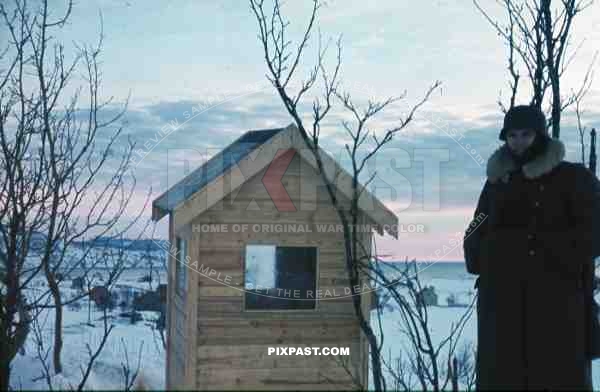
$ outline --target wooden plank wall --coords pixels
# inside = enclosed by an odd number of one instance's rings
[[[176,258],[168,254],[168,259],[169,267],[168,271],[167,322],[167,374],[166,383],[169,388],[184,388],[186,371],[185,366],[187,359],[187,352],[185,342],[189,335],[186,331],[186,327],[189,323],[189,319],[186,315],[185,309],[186,303],[185,299],[178,295],[175,291],[175,268]],[[175,237],[173,231],[172,215],[169,216],[170,246],[175,247]]]
[[[221,274],[219,279],[209,278],[192,271],[188,274],[196,303],[191,300],[186,308],[189,319],[187,347],[195,352],[187,356],[186,369],[192,373],[185,380],[197,389],[347,389],[356,387],[348,373],[332,356],[267,356],[267,347],[277,346],[350,347],[350,357],[346,357],[348,370],[363,383],[366,379],[368,349],[359,327],[350,297],[317,301],[317,310],[255,311],[244,311],[244,245],[261,243],[288,246],[318,246],[318,290],[343,293],[345,287],[349,287],[344,258],[343,233],[318,233],[313,226],[313,233],[270,233],[249,231],[232,233],[232,224],[294,223],[327,224],[339,224],[339,218],[330,203],[324,185],[319,190],[316,200],[310,196],[317,185],[322,185],[317,173],[296,155],[284,175],[282,181],[298,212],[279,212],[261,182],[266,169],[246,182],[239,190],[194,219],[180,234],[188,239],[190,255],[204,268],[209,267]],[[207,224],[223,223],[228,225],[228,233],[193,233],[193,226]],[[365,310],[369,308],[370,293],[362,296]],[[253,199],[260,210],[247,209]],[[370,246],[371,235],[366,233],[363,238]],[[313,209],[299,211],[301,198],[305,201],[303,208]],[[230,285],[222,283],[227,275]],[[175,381],[168,386],[178,385]]]

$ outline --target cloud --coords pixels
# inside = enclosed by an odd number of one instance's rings
[[[463,113],[456,109],[428,104],[418,111],[414,121],[406,129],[395,136],[393,141],[384,147],[365,171],[362,182],[376,171],[378,175],[370,187],[376,195],[399,215],[399,219],[409,221],[419,219],[428,223],[430,237],[449,230],[460,230],[474,209],[485,179],[485,168],[489,155],[502,144],[497,138],[503,116],[493,104],[474,106]],[[217,105],[184,123],[179,120],[181,128],[170,134],[136,167],[136,175],[140,180],[140,192],[146,191],[150,185],[158,195],[166,190],[170,182],[167,174],[174,163],[168,161],[169,154],[181,149],[183,156],[190,148],[195,151],[187,156],[188,170],[193,170],[204,162],[209,156],[201,156],[201,152],[215,153],[224,148],[244,132],[251,129],[263,129],[288,125],[291,121],[288,114],[276,98],[265,92]],[[167,124],[184,118],[185,112],[202,105],[202,101],[182,100],[159,102],[127,112],[129,135],[141,143]],[[349,139],[339,122],[349,119],[348,113],[336,107],[323,123],[322,138],[323,147],[349,171],[350,164],[344,145]],[[577,159],[579,154],[578,135],[574,127],[574,116],[565,114],[562,138],[567,146],[568,158]],[[404,114],[402,107],[391,106],[369,124],[369,129],[383,129],[396,123]],[[600,113],[590,110],[586,115],[587,122],[594,123],[600,118]],[[301,107],[306,116],[306,122],[310,121],[310,104]],[[185,175],[185,171],[177,169],[179,179]],[[426,161],[419,161],[415,157],[422,157]]]
[[[365,38],[357,41],[351,45],[355,48],[374,48],[381,47],[385,44],[384,33],[384,28],[382,27],[378,29],[369,33]]]

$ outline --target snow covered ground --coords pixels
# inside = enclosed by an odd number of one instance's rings
[[[430,321],[432,339],[437,342],[446,337],[453,323],[457,322],[465,312],[465,308],[446,306],[445,298],[453,293],[459,298],[461,303],[471,303],[475,279],[469,275],[447,279],[441,278],[421,279],[422,286],[433,285],[439,297],[439,306],[428,307],[428,313]],[[394,312],[386,312],[382,318],[384,335],[384,352],[390,350],[394,353],[398,353],[407,344],[407,339],[400,331],[399,326],[401,321],[398,311]],[[471,343],[475,347],[477,340],[477,325],[475,310],[466,324],[461,336],[461,341],[457,347]],[[600,389],[600,360],[595,360],[592,364],[594,389]],[[600,293],[596,298],[600,303]],[[369,389],[373,388],[371,379]]]
[[[115,325],[103,351],[96,361],[86,385],[86,389],[123,389],[123,376],[122,365],[125,361],[124,350],[127,350],[130,366],[135,370],[139,355],[141,349],[140,375],[146,387],[152,389],[165,389],[165,353],[158,333],[153,328],[153,321],[159,314],[154,312],[143,312],[144,320],[132,325],[127,318],[118,317],[121,310],[117,306],[111,313],[111,322]],[[92,326],[87,325],[88,317],[87,299],[83,299],[79,311],[65,306],[64,323],[63,374],[53,378],[53,388],[69,389],[70,385],[76,386],[81,379],[80,366],[87,363],[89,356],[86,346],[88,343],[93,351],[101,341],[103,331],[102,312],[92,305]],[[445,336],[453,323],[457,322],[466,308],[446,306],[446,298],[453,293],[458,298],[460,303],[468,303],[472,298],[474,280],[472,276],[460,273],[450,273],[448,277],[438,273],[424,273],[421,280],[423,285],[433,285],[438,296],[439,306],[429,307],[433,341],[438,341]],[[11,383],[14,388],[23,389],[47,389],[46,381],[42,377],[41,365],[38,358],[33,333],[29,334],[25,355],[18,355],[13,363]],[[406,339],[398,326],[400,321],[399,312],[385,311],[383,321],[383,328],[385,336],[384,352],[399,353],[406,344]],[[141,283],[137,280],[147,271],[141,270],[132,270],[125,273],[119,283],[139,288],[148,288],[147,283]],[[470,343],[476,344],[476,319],[474,314],[465,326],[459,346]],[[43,316],[48,318],[43,330],[47,348],[51,347],[52,338],[53,312],[49,311]],[[600,360],[594,362],[594,385],[600,389]],[[64,293],[67,297],[75,293],[67,288]],[[47,361],[51,365],[51,350]],[[163,274],[161,282],[165,282]]]
[[[158,312],[141,312],[143,320],[131,325],[129,318],[118,316],[123,311],[117,306],[109,313],[109,323],[114,325],[104,348],[96,360],[86,384],[86,389],[106,389],[121,390],[125,387],[122,365],[126,363],[125,349],[132,372],[136,369],[140,357],[139,375],[148,389],[165,389],[165,353],[159,333],[154,328],[154,321],[158,316]],[[79,309],[68,306],[64,306],[64,328],[62,357],[63,373],[52,378],[53,388],[64,389],[76,388],[82,378],[81,367],[87,365],[90,356],[86,345],[94,352],[102,340],[104,329],[103,312],[91,304],[91,318],[93,326],[88,325],[88,299],[81,299]],[[18,355],[13,362],[11,385],[17,389],[48,389],[46,381],[42,376],[42,366],[38,356],[35,336],[32,331],[28,337],[24,355]],[[46,349],[51,348],[53,340],[53,332],[54,310],[48,310],[39,317]],[[145,274],[147,270],[126,271],[119,283],[133,287],[148,289],[148,283],[138,282],[139,277]],[[76,294],[75,290],[67,288],[62,290],[66,299]],[[41,289],[45,287],[43,280],[39,280],[33,284]],[[51,369],[52,352],[50,351],[47,362]],[[165,283],[164,274],[161,281]]]
[[[148,322],[143,321],[131,326],[129,320],[116,316],[120,312],[116,309],[113,313],[115,317],[112,321],[115,325],[101,354],[95,362],[86,385],[86,389],[123,389],[124,378],[121,364],[126,362],[124,352],[126,348],[132,372],[137,366],[138,356],[141,349],[140,374],[146,385],[154,389],[164,389],[165,354],[158,334],[153,332]],[[87,326],[87,310],[83,309],[77,312],[66,310],[65,317],[63,358],[63,374],[53,378],[53,388],[70,389],[70,385],[76,387],[82,378],[81,366],[86,365],[89,358],[86,343],[94,350],[99,345],[103,335],[102,312],[93,312],[93,327]],[[38,359],[34,340],[30,337],[27,343],[25,356],[18,355],[13,363],[13,375],[11,379],[12,387],[20,389],[48,389],[45,379],[40,377],[42,373],[41,361]],[[52,315],[50,314],[45,332],[45,342],[52,343]],[[145,314],[147,321],[152,316]],[[51,353],[48,359],[50,365]]]

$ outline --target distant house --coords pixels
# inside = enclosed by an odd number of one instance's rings
[[[133,309],[140,311],[155,311],[160,312],[162,309],[162,304],[159,291],[157,290],[155,291],[147,291],[136,296],[133,300]]]
[[[421,289],[417,296],[417,303],[421,306],[438,306],[438,296],[435,291],[435,286],[427,286]]]
[[[139,296],[143,295],[146,290],[141,288],[135,287],[125,284],[115,284],[113,291],[119,306],[130,307],[134,305],[135,299]]]
[[[73,279],[72,280],[71,288],[76,290],[83,291],[85,284],[85,282],[84,277],[77,277]]]
[[[92,300],[98,307],[110,306],[111,297],[111,293],[106,286],[94,286],[90,292],[90,296]]]
[[[153,201],[153,219],[157,221],[169,215],[169,240],[173,246],[168,265],[166,389],[277,389],[281,390],[314,389],[357,389],[352,377],[367,386],[368,364],[368,345],[356,318],[351,296],[345,294],[349,284],[345,269],[343,232],[339,230],[318,230],[318,224],[340,229],[340,221],[317,171],[315,159],[305,145],[297,128],[292,125],[285,128],[246,132],[234,142]],[[365,190],[359,199],[360,224],[397,237],[397,217],[370,193]],[[348,366],[352,376],[330,356],[268,356],[268,347],[350,347]],[[327,154],[323,156],[325,168],[329,173],[338,173],[335,184],[336,196],[347,210],[352,187],[352,177]],[[372,229],[359,233],[361,243],[370,253]],[[368,318],[372,293],[366,289],[362,296],[363,312]],[[361,275],[361,284],[367,284],[367,278]]]
[[[167,299],[167,285],[165,284],[159,284],[157,290],[159,294],[160,299],[162,303],[166,303]]]

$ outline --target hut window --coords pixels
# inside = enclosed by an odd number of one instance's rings
[[[177,237],[176,242],[177,251],[175,267],[175,283],[176,291],[181,297],[185,294],[187,283],[187,267],[182,264],[186,262],[187,252],[187,245],[186,240],[180,237]]]
[[[247,245],[245,257],[245,309],[250,310],[276,310],[299,309],[315,309],[316,304],[317,252],[317,247],[292,247],[268,245]]]

